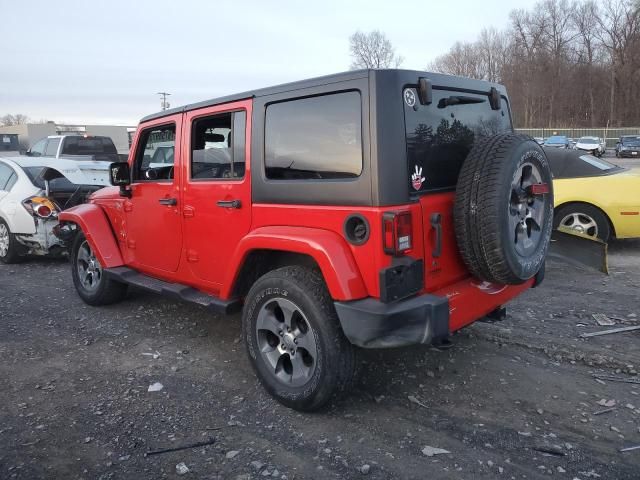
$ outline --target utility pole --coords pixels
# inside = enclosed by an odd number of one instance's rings
[[[162,111],[166,110],[171,107],[170,106],[169,102],[167,102],[167,96],[171,95],[170,93],[166,92],[157,92],[157,94],[161,96],[161,109]]]

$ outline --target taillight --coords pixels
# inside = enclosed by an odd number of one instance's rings
[[[383,214],[383,249],[385,253],[392,255],[403,255],[412,249],[412,218],[410,212],[387,212]]]
[[[57,217],[58,209],[54,203],[46,197],[34,196],[26,199],[21,203],[27,211],[31,214],[38,217],[43,218]]]
[[[35,205],[33,209],[35,214],[43,218],[47,218],[51,216],[52,212],[52,210],[49,206],[42,204],[37,204],[39,205]]]

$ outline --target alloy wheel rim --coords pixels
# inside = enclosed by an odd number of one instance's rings
[[[4,257],[7,256],[9,248],[9,232],[7,228],[4,224],[0,224],[0,257]]]
[[[86,240],[81,245],[79,249],[76,262],[76,266],[79,280],[83,288],[89,291],[93,291],[97,289],[102,279],[102,269],[94,253]]]
[[[544,215],[548,200],[548,195],[534,195],[527,193],[527,188],[535,184],[543,183],[542,174],[538,167],[529,162],[525,162],[516,171],[512,180],[509,205],[509,232],[513,241],[516,252],[523,257],[528,257],[537,249],[542,239],[544,222]]]
[[[307,383],[312,377],[316,369],[318,350],[314,333],[305,315],[297,305],[288,299],[280,298],[274,298],[265,303],[258,313],[256,324],[256,333],[258,350],[270,374],[280,383],[292,387],[298,387]]]
[[[560,222],[561,226],[569,228],[578,232],[594,238],[598,237],[599,230],[596,221],[590,216],[586,214],[578,212],[574,212],[563,217]]]

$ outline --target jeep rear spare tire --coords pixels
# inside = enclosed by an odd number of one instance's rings
[[[552,176],[547,158],[541,147],[529,136],[511,133],[504,133],[479,139],[472,148],[461,169],[456,189],[454,216],[456,236],[461,255],[470,272],[479,279],[500,284],[521,284],[534,276],[541,268],[545,260],[549,245],[553,221],[553,199]]]

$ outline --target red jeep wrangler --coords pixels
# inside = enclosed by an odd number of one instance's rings
[[[141,121],[128,162],[111,165],[111,182],[120,188],[105,188],[93,194],[89,202],[61,213],[61,235],[74,236],[71,254],[73,281],[80,297],[91,306],[120,301],[130,284],[230,313],[242,309],[243,336],[253,367],[266,389],[283,404],[306,412],[321,407],[337,392],[346,391],[354,376],[356,347],[381,348],[436,342],[495,310],[542,279],[552,225],[553,205],[551,175],[545,154],[533,139],[513,133],[508,98],[502,85],[418,71],[370,70],[350,72],[224,97],[150,115]]]

